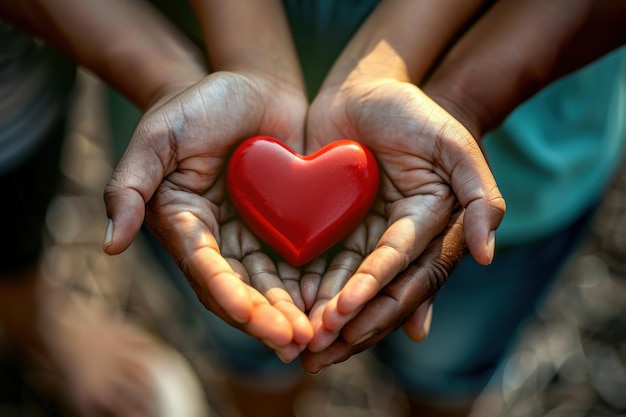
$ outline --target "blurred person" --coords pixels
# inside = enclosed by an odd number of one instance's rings
[[[3,195],[0,211],[5,220],[2,229],[4,237],[0,252],[0,329],[5,350],[25,371],[33,370],[52,379],[41,387],[62,412],[83,416],[109,415],[120,416],[208,415],[209,409],[197,378],[184,358],[176,351],[142,329],[113,315],[106,306],[93,303],[82,305],[40,263],[44,246],[44,225],[47,206],[59,189],[61,176],[59,161],[68,126],[68,113],[73,101],[76,64],[65,56],[13,25],[0,21],[0,165],[0,185]],[[180,43],[161,22],[139,8],[107,8],[112,22],[120,22],[117,13],[134,20],[134,31],[142,31],[150,41],[134,52],[136,59],[142,60],[156,55],[159,62],[177,53],[194,59],[193,50]],[[107,35],[113,41],[129,36],[128,31],[98,32],[95,24],[93,36]],[[18,9],[2,3],[0,15],[12,21]],[[79,33],[89,51],[97,50],[84,33]],[[35,24],[37,35],[44,35],[49,25]],[[186,59],[183,74],[188,74],[190,60]],[[138,89],[133,97],[139,99],[144,92]],[[80,18],[90,17],[73,8]],[[113,67],[106,57],[107,71]],[[128,85],[128,76],[124,73],[124,83]],[[103,47],[99,51],[104,54],[108,51]]]

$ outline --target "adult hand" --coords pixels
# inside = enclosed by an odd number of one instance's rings
[[[331,262],[320,284],[316,302],[310,314],[315,336],[308,349],[319,352],[329,346],[343,326],[359,312],[361,308],[398,274],[409,266],[447,226],[458,202],[464,209],[464,237],[470,252],[480,264],[489,264],[492,258],[494,247],[494,231],[504,215],[505,205],[479,146],[471,135],[464,127],[413,84],[390,78],[362,77],[357,70],[339,85],[326,86],[312,104],[308,121],[307,148],[315,149],[334,139],[345,137],[353,138],[368,146],[376,156],[381,170],[381,182],[378,201],[362,229],[349,236],[343,244],[347,252],[340,253]]]
[[[227,159],[238,143],[247,137],[262,133],[284,139],[293,149],[300,150],[307,104],[303,94],[266,75],[252,73],[216,72],[184,90],[165,95],[146,112],[135,132],[127,149],[105,189],[105,201],[110,222],[105,249],[108,254],[120,253],[130,244],[145,218],[149,227],[173,257],[206,307],[230,324],[261,340],[286,361],[294,359],[311,339],[312,331],[309,320],[288,294],[281,278],[287,278],[296,272],[278,265],[261,252],[262,246],[241,222],[226,198],[224,175]]]

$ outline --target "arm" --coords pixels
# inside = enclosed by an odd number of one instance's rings
[[[275,77],[288,86],[300,91],[305,90],[297,57],[281,2],[276,0],[239,1],[201,0],[190,0],[196,15],[199,19],[212,69],[216,71],[259,72],[268,77]]]
[[[445,0],[441,1],[431,0],[414,1],[410,0],[390,0],[381,2],[364,23],[346,47],[334,65],[326,79],[323,88],[327,88],[331,85],[349,82],[351,78],[390,78],[402,81],[407,81],[418,84],[430,70],[440,56],[461,32],[466,25],[479,15],[489,2],[485,0],[473,0],[467,1]]]
[[[87,68],[118,90],[143,110],[149,108],[156,98],[167,91],[190,85],[203,77],[207,73],[201,53],[152,7],[142,0],[114,0],[106,2],[95,0],[61,0],[53,2],[30,0],[17,0],[9,5],[5,2],[0,3],[0,14],[4,19],[38,36],[67,55],[79,64]]]
[[[626,2],[609,0],[572,2],[565,0],[545,2],[535,0],[522,2],[504,0],[499,2],[456,43],[424,86],[426,92],[456,117],[479,139],[486,131],[497,126],[516,107],[555,79],[587,64],[626,42],[626,31],[622,28],[626,17]]]

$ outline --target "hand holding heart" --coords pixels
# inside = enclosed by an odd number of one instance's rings
[[[107,253],[119,253],[129,245],[144,219],[179,265],[205,306],[229,323],[268,344],[285,360],[293,360],[306,346],[315,351],[323,350],[372,297],[417,258],[447,225],[459,199],[466,208],[466,237],[472,253],[480,260],[488,263],[487,238],[502,216],[498,192],[478,147],[465,130],[413,86],[400,84],[380,85],[357,94],[368,93],[372,100],[365,103],[358,102],[356,94],[320,95],[309,111],[306,151],[303,142],[307,107],[304,95],[284,87],[267,77],[220,72],[210,76],[147,112],[106,188],[105,201],[115,229]],[[283,139],[294,150],[307,155],[335,139],[346,137],[356,138],[373,150],[382,171],[379,195],[371,212],[341,245],[345,249],[330,259],[326,255],[300,269],[263,254],[263,245],[242,222],[226,196],[224,172],[228,158],[241,139],[261,133]],[[381,317],[388,317],[393,311],[381,311]],[[387,323],[397,327],[397,317]],[[310,318],[302,311],[311,309]]]
[[[164,98],[144,115],[105,189],[105,201],[109,218],[113,220],[113,235],[105,250],[111,254],[120,253],[130,244],[144,220],[185,274],[203,304],[222,319],[274,348],[281,358],[292,361],[312,338],[312,329],[307,317],[294,303],[289,294],[296,293],[290,285],[300,274],[284,263],[276,263],[263,253],[261,243],[241,222],[227,199],[223,172],[229,155],[241,139],[261,131],[284,139],[289,146],[300,151],[307,105],[304,94],[266,75],[218,72],[207,77],[188,89]]]
[[[381,173],[379,197],[372,215],[380,216],[378,222],[372,219],[363,226],[365,230],[354,234],[344,242],[346,252],[335,259],[352,258],[349,269],[339,269],[331,263],[329,271],[341,270],[343,274],[332,273],[323,277],[316,303],[310,314],[316,337],[309,345],[310,350],[320,351],[328,347],[343,327],[377,294],[423,252],[448,224],[459,202],[464,208],[464,236],[470,251],[479,263],[488,264],[493,256],[493,233],[504,215],[504,203],[479,146],[465,128],[412,84],[391,79],[369,79],[352,82],[349,77],[338,87],[328,86],[318,95],[309,112],[307,139],[307,151],[325,145],[331,137],[356,137],[376,155]],[[362,236],[368,234],[378,238],[364,246]],[[345,286],[337,293],[337,280],[345,282]],[[442,282],[432,287],[437,290]],[[380,221],[385,225],[381,232]],[[329,278],[333,284],[325,283]]]

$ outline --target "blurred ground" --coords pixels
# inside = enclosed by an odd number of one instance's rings
[[[505,364],[501,374],[492,381],[492,391],[481,398],[475,412],[475,417],[531,417],[626,416],[626,169],[608,193],[594,224],[592,236],[568,267],[538,319],[527,328],[519,344]],[[104,300],[112,309],[140,323],[184,354],[196,370],[206,389],[206,396],[220,417],[230,417],[228,398],[220,391],[221,377],[218,364],[204,342],[203,332],[184,301],[168,281],[163,271],[154,263],[144,241],[138,239],[125,254],[114,257],[105,256],[100,250],[106,222],[101,190],[112,169],[108,131],[102,122],[101,89],[97,81],[83,73],[80,79],[80,92],[63,164],[66,185],[63,192],[50,207],[47,224],[50,241],[45,265],[80,298]],[[365,352],[338,366],[332,367],[316,377],[317,384],[297,401],[298,417],[391,417],[398,416],[403,405],[394,400],[394,382],[390,376],[373,376],[375,366]],[[0,360],[0,417],[61,416],[50,408],[7,360]]]

